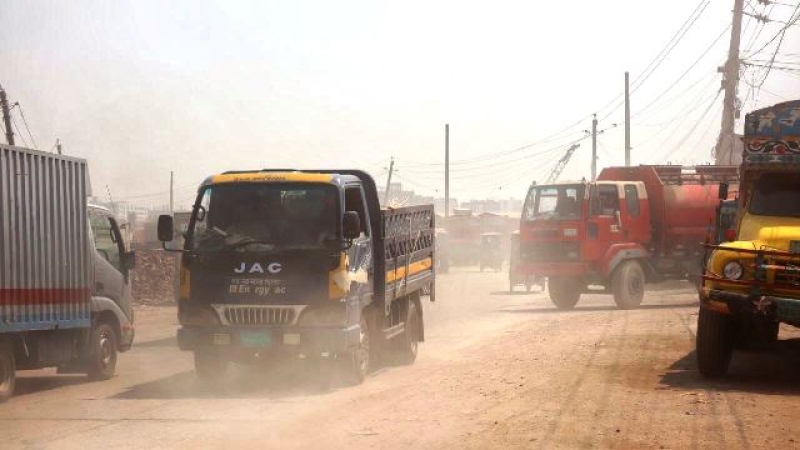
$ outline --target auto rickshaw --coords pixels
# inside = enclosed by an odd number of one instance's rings
[[[502,252],[502,234],[495,232],[485,233],[480,235],[480,269],[482,273],[486,267],[491,268],[497,271],[502,270],[503,261]]]

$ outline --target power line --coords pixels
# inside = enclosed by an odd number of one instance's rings
[[[731,25],[729,23],[714,40],[709,47],[707,47],[699,57],[669,86],[657,96],[657,97],[636,113],[636,115],[646,110],[658,101],[676,85],[703,59],[716,45],[726,32],[730,29]]]
[[[24,136],[21,132],[16,120],[12,114],[11,116],[10,114],[13,125],[17,132],[17,134],[22,141],[25,147],[29,148],[28,144]]]

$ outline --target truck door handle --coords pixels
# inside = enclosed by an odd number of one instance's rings
[[[100,282],[97,282],[96,285],[96,290],[98,293],[102,293],[104,290],[104,283]]]

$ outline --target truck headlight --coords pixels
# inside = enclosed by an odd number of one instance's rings
[[[743,265],[737,261],[728,261],[723,267],[723,275],[728,279],[733,280],[737,280],[741,279],[744,273]]]
[[[311,327],[320,326],[344,326],[346,317],[346,304],[338,304],[336,305],[322,308],[306,309],[300,317],[298,322],[298,326],[307,326]]]
[[[199,306],[192,306],[190,307],[180,308],[178,313],[179,323],[185,326],[217,326],[221,323],[217,312],[211,308]]]

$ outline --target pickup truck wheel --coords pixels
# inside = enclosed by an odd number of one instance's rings
[[[699,371],[705,378],[717,378],[723,376],[727,373],[733,350],[733,337],[731,331],[732,325],[730,317],[701,307],[699,312],[696,342],[696,352]]]
[[[645,276],[644,271],[641,266],[637,261],[625,261],[615,270],[612,276],[612,290],[615,302],[619,309],[631,309],[639,306],[643,300],[645,289]]]
[[[398,363],[408,365],[413,364],[417,358],[419,342],[419,318],[416,305],[413,301],[409,301],[407,311],[407,315],[405,323],[405,329],[402,335],[398,337],[396,351]]]
[[[110,379],[114,376],[117,361],[118,341],[115,331],[111,326],[105,323],[101,323],[91,331],[90,351],[87,374],[90,379],[97,381]]]
[[[15,361],[12,346],[6,341],[0,341],[0,403],[7,401],[14,394],[15,384]]]
[[[228,368],[229,360],[222,355],[215,349],[202,348],[194,351],[194,367],[198,378],[205,383],[219,383],[224,377]]]
[[[549,292],[551,300],[558,309],[565,310],[574,308],[580,298],[582,286],[578,280],[566,277],[551,277],[549,281]]]

